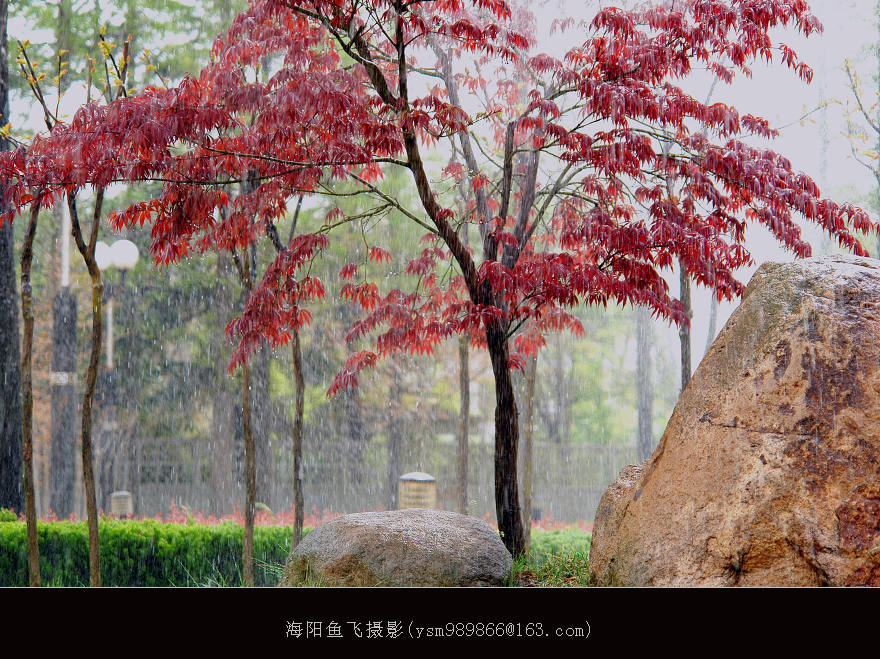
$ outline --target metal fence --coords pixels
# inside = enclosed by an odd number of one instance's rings
[[[133,489],[137,514],[150,516],[168,511],[171,502],[207,513],[227,514],[244,503],[243,451],[236,450],[230,464],[218,465],[209,439],[163,440],[140,440],[136,451]],[[636,461],[636,447],[582,443],[574,446],[537,442],[533,450],[533,507],[538,517],[570,522],[592,520],[602,494],[623,467]],[[339,513],[386,509],[388,502],[388,470],[386,446],[380,438],[356,448],[341,440],[323,440],[318,433],[306,433],[303,444],[303,482],[305,510]],[[456,470],[456,443],[451,437],[409,441],[402,449],[400,474],[420,470],[436,477],[438,506],[451,511],[457,507]],[[494,518],[493,443],[473,438],[469,451],[468,514]],[[293,502],[291,449],[283,440],[272,451],[271,472],[261,501],[275,511],[290,511]],[[218,468],[226,473],[213,473]]]

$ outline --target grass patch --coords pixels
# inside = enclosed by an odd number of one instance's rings
[[[532,531],[530,552],[515,561],[509,585],[514,586],[545,587],[582,587],[590,585],[589,564],[589,553],[592,534],[575,527],[542,531],[536,529]]]

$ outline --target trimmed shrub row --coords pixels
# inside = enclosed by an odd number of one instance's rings
[[[102,585],[131,587],[172,586],[241,586],[243,528],[231,522],[211,526],[171,524],[151,520],[135,521],[103,519],[99,524],[99,532]],[[37,522],[42,585],[50,586],[88,586],[89,580],[87,522]],[[276,586],[280,578],[279,566],[283,566],[290,550],[293,527],[257,526],[254,531],[255,581],[258,586]],[[0,521],[0,586],[28,586],[26,524],[18,521]]]
[[[231,522],[214,525],[167,523],[153,520],[133,521],[102,519],[99,524],[102,583],[106,586],[142,587],[241,586],[243,528]],[[42,584],[48,586],[88,586],[89,580],[87,522],[37,522]],[[0,518],[0,587],[28,586],[26,525],[11,513]],[[276,586],[280,578],[280,570],[288,557],[293,528],[288,526],[256,526],[255,531],[255,581],[258,586]],[[574,528],[532,531],[531,559],[537,566],[552,560],[558,555],[572,553],[588,555],[591,537],[588,532]]]

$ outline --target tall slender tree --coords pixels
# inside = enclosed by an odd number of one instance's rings
[[[651,317],[649,310],[645,308],[638,308],[634,312],[636,329],[636,379],[637,401],[638,430],[637,439],[637,454],[640,461],[649,458],[654,448],[653,427],[653,404],[652,357],[653,349]]]
[[[22,445],[21,356],[19,321],[19,302],[16,278],[13,224],[8,221],[0,223],[0,507],[24,512]],[[9,124],[9,80],[7,34],[8,0],[0,0],[0,112],[2,125]],[[0,212],[6,212],[10,209],[8,195],[3,194],[0,200]],[[4,133],[0,137],[0,151],[7,151],[9,147],[8,135]],[[6,181],[0,180],[0,185],[5,185]]]
[[[537,373],[538,353],[527,358],[525,373],[525,395],[523,417],[523,521],[525,537],[525,552],[529,550],[531,542],[531,529],[533,513],[534,477],[534,409]]]
[[[460,336],[459,341],[459,393],[460,397],[459,408],[459,421],[457,437],[456,464],[457,500],[458,512],[462,514],[468,514],[468,476],[470,421],[470,387],[469,346],[470,342],[468,336]]]

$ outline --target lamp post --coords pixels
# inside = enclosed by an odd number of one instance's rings
[[[115,416],[117,397],[114,362],[114,297],[118,289],[110,285],[105,285],[105,311],[106,325],[104,411],[103,435],[99,452],[101,483],[102,487],[101,498],[105,508],[110,501],[110,489],[119,490],[127,478],[129,462],[125,445],[120,447]],[[139,252],[137,246],[129,240],[121,239],[109,246],[100,241],[96,244],[95,259],[99,269],[103,272],[113,267],[120,271],[119,291],[124,286],[126,273],[135,266],[139,258]],[[121,478],[116,466],[116,457],[123,466]],[[123,455],[115,456],[119,451]]]

